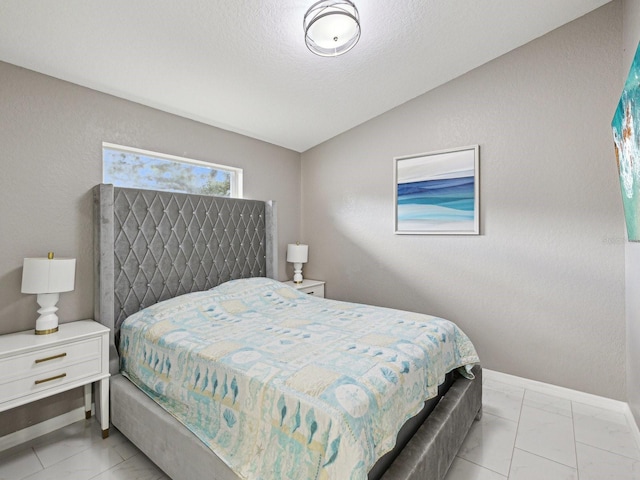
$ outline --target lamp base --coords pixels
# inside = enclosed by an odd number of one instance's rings
[[[59,330],[59,327],[57,325],[56,327],[52,329],[42,330],[35,330],[35,335],[45,335],[55,333]]]
[[[54,333],[58,331],[58,317],[55,313],[58,309],[56,305],[59,299],[59,293],[52,293],[48,294],[37,294],[37,301],[41,308],[37,311],[40,315],[36,322],[35,331],[35,335],[45,335]]]
[[[303,281],[302,270],[302,266],[303,264],[298,262],[294,262],[294,275],[293,280],[294,284],[301,284]]]

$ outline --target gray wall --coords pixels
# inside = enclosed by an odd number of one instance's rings
[[[621,3],[613,2],[475,70],[302,154],[302,235],[310,250],[304,276],[326,280],[328,297],[430,313],[456,321],[474,341],[484,366],[495,370],[625,401],[625,274],[624,219],[609,125],[621,90]],[[395,236],[393,232],[393,157],[473,144],[481,145],[481,236]]]
[[[92,241],[92,205],[91,188],[102,180],[102,163],[101,150],[103,141],[243,168],[245,198],[272,199],[278,202],[279,226],[280,278],[285,279],[285,244],[298,239],[300,211],[300,157],[299,153],[212,127],[0,62],[0,138],[2,171],[0,177],[0,334],[34,328],[37,305],[35,295],[20,294],[23,257],[44,255],[51,249],[59,256],[77,257],[76,287],[73,292],[62,294],[58,305],[61,322],[93,317]],[[34,415],[34,409],[23,408],[0,415],[1,435],[80,405],[77,393],[71,393],[63,400],[53,399],[45,404],[59,406],[46,408],[42,416]]]
[[[628,364],[638,365],[640,346],[640,296],[632,294],[640,289],[640,244],[625,244],[624,222],[609,124],[640,34],[640,9],[636,0],[612,3],[478,69],[303,154],[301,171],[299,154],[0,62],[0,144],[2,148],[0,183],[0,334],[34,327],[36,297],[20,293],[22,257],[53,251],[78,258],[76,290],[62,295],[59,304],[62,322],[92,316],[91,186],[101,181],[101,141],[105,141],[245,168],[245,197],[279,201],[280,277],[285,279],[284,245],[299,238],[310,244],[310,260],[304,270],[305,276],[327,280],[327,296],[436,314],[454,320],[472,337],[487,368],[624,400],[628,397],[637,419],[640,414],[640,373],[629,367],[625,391],[625,247],[626,253]],[[481,237],[393,236],[393,157],[477,143],[481,145]],[[81,392],[75,392],[0,414],[0,436],[82,405]]]
[[[628,401],[637,423],[640,423],[640,370],[638,366],[640,362],[640,243],[626,243],[626,311],[627,333],[627,389]],[[637,47],[640,40],[640,3],[636,0],[624,0],[623,5],[623,55],[621,79],[621,85],[625,81]]]

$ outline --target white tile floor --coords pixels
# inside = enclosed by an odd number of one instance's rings
[[[83,420],[24,444],[0,453],[0,480],[17,480],[21,479],[42,480],[169,480],[169,478],[121,434],[112,427],[108,438],[103,440],[99,424],[94,420]]]
[[[624,414],[575,402],[564,398],[543,394],[510,384],[488,379],[484,382],[483,416],[481,420],[474,423],[445,480],[640,480],[640,453]],[[93,420],[78,422],[52,433],[0,453],[0,480],[166,480],[169,478],[112,427],[109,439],[102,440],[99,425]]]
[[[481,420],[474,423],[445,480],[640,480],[640,451],[624,414],[618,412],[583,404],[565,398],[540,393],[514,385],[486,379],[483,386],[483,415]]]

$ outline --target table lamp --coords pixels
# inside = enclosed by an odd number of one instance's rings
[[[294,264],[294,272],[293,283],[299,284],[303,282],[302,269],[303,263],[306,263],[308,260],[308,245],[302,245],[297,243],[295,244],[288,244],[287,249],[287,261]]]
[[[36,322],[35,335],[42,335],[58,332],[58,317],[55,313],[58,309],[56,305],[59,299],[59,293],[71,291],[74,289],[76,259],[68,258],[54,258],[54,253],[50,251],[47,258],[24,258],[21,292],[31,294],[37,294],[37,302],[41,308],[37,310],[40,315]]]

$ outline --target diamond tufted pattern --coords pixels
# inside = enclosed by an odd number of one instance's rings
[[[114,276],[115,290],[114,301],[115,325],[119,326],[126,317],[147,306],[188,292],[206,290],[229,280],[266,275],[265,216],[265,202],[120,188],[114,190]]]

